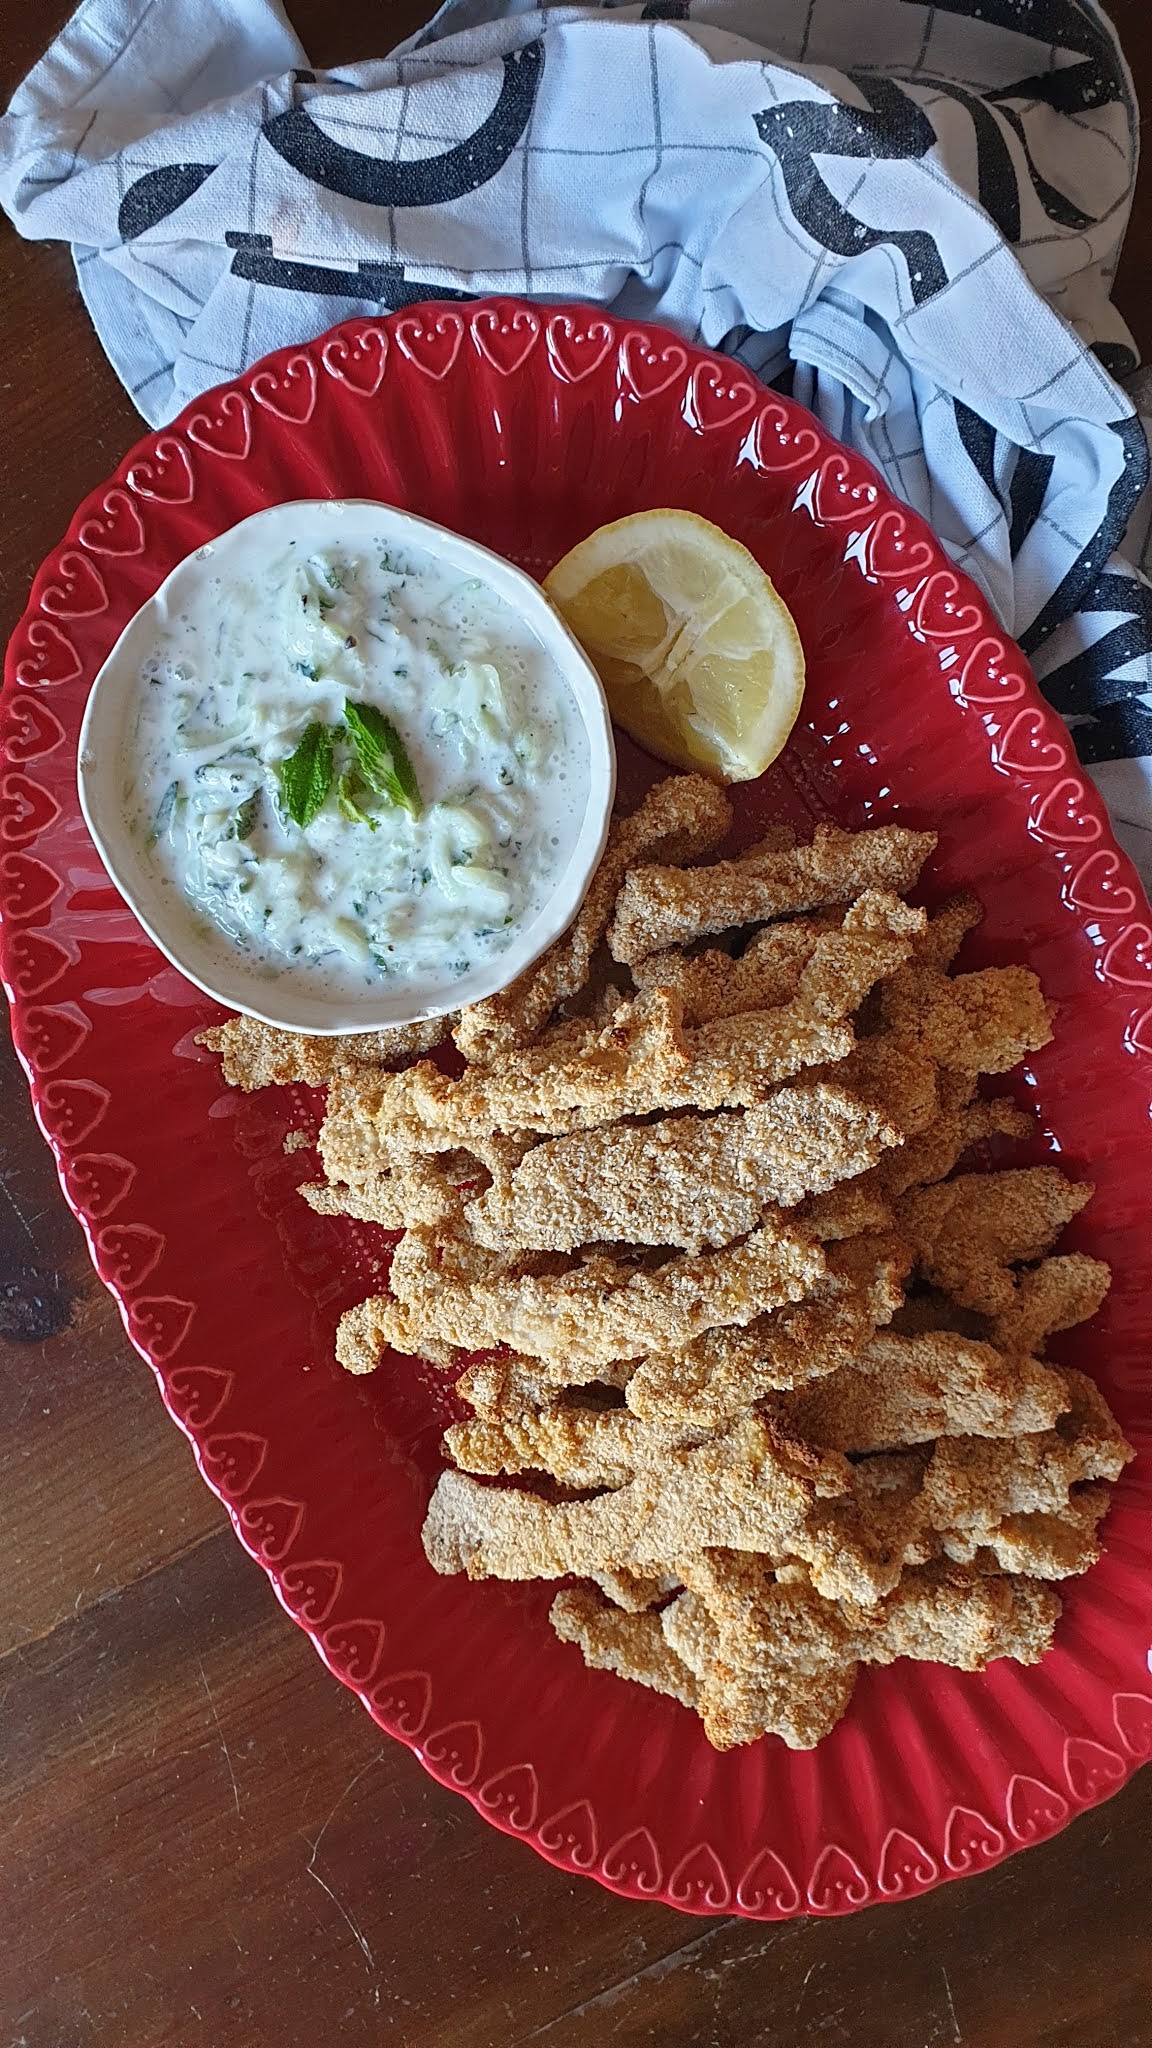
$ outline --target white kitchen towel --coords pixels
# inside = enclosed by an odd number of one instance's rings
[[[1152,592],[1140,569],[1148,535],[1148,454],[1135,349],[1108,296],[1135,183],[1138,114],[1115,34],[1093,0],[651,0],[645,5],[523,7],[520,0],[453,0],[398,52],[316,74],[276,0],[86,0],[0,119],[0,200],[22,234],[70,241],[82,292],[105,348],[147,420],[158,424],[265,353],[362,311],[495,292],[593,300],[725,350],[809,405],[836,435],[860,448],[932,525],[1025,648],[1146,876],[1152,876]]]

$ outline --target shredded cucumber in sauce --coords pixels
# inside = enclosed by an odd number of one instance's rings
[[[133,827],[167,882],[183,893],[201,923],[273,973],[293,971],[344,989],[370,988],[391,977],[450,982],[501,950],[546,901],[570,857],[580,827],[587,741],[564,679],[531,631],[492,590],[416,549],[313,547],[303,538],[259,553],[259,542],[225,574],[207,550],[202,575],[145,660],[126,791]]]

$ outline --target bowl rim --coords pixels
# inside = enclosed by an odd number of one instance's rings
[[[218,1002],[271,1027],[309,1036],[331,1036],[400,1027],[447,1014],[501,992],[533,965],[568,928],[580,908],[606,844],[616,786],[616,754],[608,705],[598,673],[555,606],[531,575],[483,544],[383,500],[290,498],[263,506],[183,555],[128,620],[95,676],[85,707],[77,745],[76,778],[81,814],[109,878],[149,939],[187,980]],[[417,979],[385,999],[311,990],[286,975],[256,974],[239,952],[230,958],[223,939],[217,958],[214,941],[198,941],[183,894],[152,880],[116,806],[118,751],[123,742],[123,717],[136,684],[133,663],[126,655],[193,562],[257,524],[314,514],[340,522],[342,514],[369,512],[383,520],[383,537],[403,540],[480,575],[517,614],[555,661],[571,693],[588,745],[587,802],[570,860],[537,914],[503,953],[469,972],[456,986],[431,990]]]

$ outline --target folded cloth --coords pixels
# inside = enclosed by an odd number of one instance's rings
[[[1140,571],[1148,537],[1148,453],[1133,340],[1108,299],[1133,188],[1139,115],[1113,29],[1091,0],[656,0],[646,5],[524,8],[519,0],[449,0],[427,29],[388,57],[316,74],[276,0],[86,0],[0,118],[0,200],[23,235],[70,240],[84,297],[107,353],[147,419],[157,424],[261,355],[359,312],[494,292],[593,300],[725,350],[808,405],[924,515],[1026,649],[1144,873],[1152,876],[1152,590]]]

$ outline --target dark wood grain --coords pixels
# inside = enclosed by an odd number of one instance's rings
[[[80,1233],[65,1209],[14,1058],[5,1047],[0,1071],[0,2048],[311,2048],[332,2037],[344,2048],[600,2048],[608,2042],[702,2048],[1149,2048],[1152,2043],[1152,1772],[1047,1845],[911,1906],[878,1908],[845,1922],[756,1926],[629,1904],[552,1871],[426,1777],[325,1672],[236,1544],[89,1267]],[[141,426],[94,339],[63,248],[21,244],[7,229],[0,241],[0,633],[15,621],[34,567]],[[423,15],[418,0],[300,0],[290,10],[316,62],[342,62],[406,33]],[[61,0],[1,0],[0,86],[13,85],[68,13]],[[1118,301],[1145,348],[1152,344],[1152,206],[1141,200],[1116,285]],[[1135,69],[1152,97],[1145,0],[1113,0]]]

